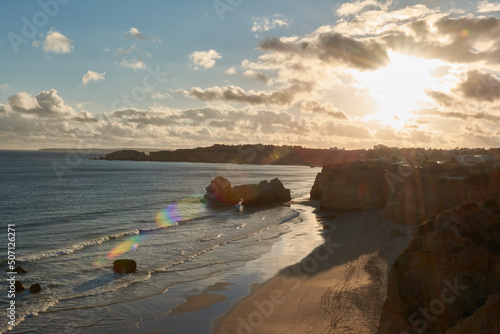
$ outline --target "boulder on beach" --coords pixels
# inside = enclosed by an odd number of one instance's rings
[[[20,266],[17,266],[14,270],[14,272],[17,272],[17,274],[23,274],[27,273],[27,271],[19,265]]]
[[[30,292],[33,293],[37,293],[41,292],[42,289],[39,283],[35,283],[30,286]]]
[[[134,260],[130,259],[122,259],[118,260],[113,261],[113,271],[117,273],[135,273],[136,271],[136,263]]]
[[[222,177],[216,177],[211,181],[210,185],[206,187],[206,193],[204,197],[208,204],[213,206],[226,205],[234,205],[241,202],[245,205],[256,206],[263,206],[281,204],[290,200],[291,200],[291,195],[290,190],[285,188],[280,180],[276,178],[270,181],[262,181],[258,184],[250,184],[240,185],[232,187],[229,181]]]
[[[15,291],[16,293],[24,291],[25,289],[22,283],[22,282],[16,280],[14,285],[15,287]]]

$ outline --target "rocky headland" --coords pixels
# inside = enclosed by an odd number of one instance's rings
[[[105,160],[159,161],[170,162],[191,162],[214,163],[260,164],[291,165],[318,166],[334,163],[347,163],[360,160],[367,154],[367,150],[315,149],[298,146],[288,146],[264,145],[260,144],[252,145],[219,145],[217,144],[209,147],[201,147],[190,149],[180,149],[169,151],[164,150],[155,152],[152,151],[147,154],[133,150],[123,150],[110,153],[105,156]]]
[[[491,198],[500,199],[500,170],[492,171],[482,166],[466,167],[456,164],[439,164],[430,162],[418,167],[405,166],[383,162],[357,162],[350,164],[339,164],[323,166],[322,172],[318,174],[310,193],[312,199],[320,199],[321,209],[346,211],[362,209],[384,209],[384,216],[386,220],[401,224],[418,225],[433,215],[455,206],[471,202],[482,202]]]
[[[290,190],[285,188],[279,179],[274,179],[269,182],[264,180],[257,184],[248,184],[235,186],[233,187],[228,180],[222,177],[216,177],[211,181],[210,185],[206,187],[206,193],[204,197],[208,204],[212,206],[233,205],[240,203],[244,205],[257,206],[264,206],[281,204],[291,200]]]
[[[380,320],[379,333],[445,333],[449,334],[464,333],[499,333],[500,304],[500,210],[495,200],[490,200],[483,204],[466,204],[441,212],[417,227],[409,247],[395,260],[390,272],[387,297]]]

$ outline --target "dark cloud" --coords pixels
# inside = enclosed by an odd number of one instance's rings
[[[335,118],[347,119],[348,118],[346,114],[340,110],[336,108],[331,104],[323,104],[317,101],[305,101],[301,103],[300,102],[297,106],[303,111],[308,112],[318,112],[323,113]]]
[[[337,33],[329,32],[320,34],[311,41],[289,42],[284,42],[272,36],[265,39],[258,45],[261,50],[275,52],[296,54],[305,57],[316,57],[329,64],[344,64],[360,70],[373,70],[381,67],[385,67],[389,62],[387,51],[384,45],[372,39],[357,40]]]
[[[500,99],[500,80],[494,75],[488,72],[483,72],[476,69],[467,72],[467,79],[458,85],[457,90],[462,93],[464,97],[474,99],[480,101],[485,101],[492,102],[497,99]]]
[[[254,105],[280,105],[285,106],[291,104],[298,93],[309,92],[313,89],[313,85],[311,83],[303,82],[297,82],[288,87],[281,90],[269,91],[246,91],[240,87],[231,85],[231,86],[220,87],[216,86],[205,89],[194,87],[190,91],[180,90],[186,96],[199,99],[203,101],[214,101],[233,102]]]

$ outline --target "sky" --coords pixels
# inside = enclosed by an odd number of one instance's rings
[[[209,146],[213,144],[237,144],[256,143],[324,148],[370,148],[378,144],[401,147],[449,148],[462,147],[500,147],[500,3],[484,1],[403,1],[361,0],[349,2],[319,0],[312,2],[293,0],[191,0],[150,1],[110,0],[1,0],[0,5],[0,149],[28,149],[73,147],[96,148],[147,148],[170,149]]]

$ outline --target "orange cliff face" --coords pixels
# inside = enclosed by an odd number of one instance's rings
[[[351,164],[325,166],[316,178],[314,185],[311,190],[311,198],[320,200],[322,209],[332,210],[384,209],[384,218],[389,221],[410,225],[418,225],[433,215],[457,205],[473,202],[483,202],[490,198],[496,198],[500,200],[500,171],[475,174],[460,166],[452,165],[444,166],[430,163],[422,168],[413,168],[410,173],[401,173],[400,166],[388,163],[359,162]]]
[[[388,291],[380,321],[379,334],[402,333],[497,333],[498,325],[494,331],[486,325],[491,323],[491,317],[498,324],[500,309],[494,301],[499,301],[500,285],[500,207],[487,207],[482,204],[466,204],[443,212],[424,223],[419,225],[409,246],[396,260],[391,268]]]
[[[384,176],[386,170],[382,167],[389,167],[389,165],[374,165],[363,163],[352,163],[354,164],[332,165],[324,166],[321,173],[318,174],[310,194],[312,199],[320,199],[322,209],[343,211],[352,210],[380,209],[385,207],[388,201],[390,193],[390,188]]]

